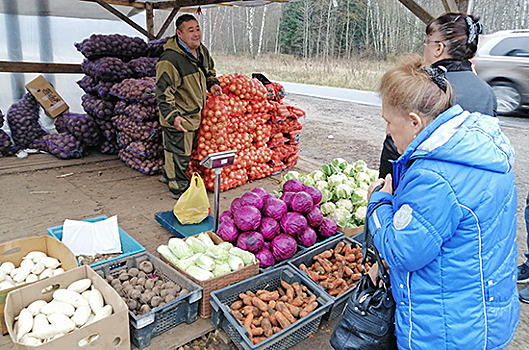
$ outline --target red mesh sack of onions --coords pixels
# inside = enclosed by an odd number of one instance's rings
[[[155,57],[141,57],[128,62],[128,67],[133,71],[135,78],[150,77],[156,77],[156,65],[159,59]]]
[[[44,135],[41,139],[34,140],[32,147],[33,148],[50,153],[56,157],[62,159],[81,158],[82,156],[83,148],[80,141],[75,138],[74,136],[67,133],[60,133],[58,134]]]
[[[267,90],[261,82],[255,78],[251,78],[241,73],[234,73],[232,74],[226,74],[219,77],[218,78],[220,85],[224,93],[233,95],[245,100],[267,100]]]
[[[27,93],[18,101],[12,105],[8,110],[6,118],[11,132],[11,136],[16,146],[26,148],[30,146],[33,141],[42,137],[48,133],[39,123],[39,114],[40,108],[38,102],[31,94]]]
[[[159,121],[159,111],[157,105],[153,104],[132,103],[125,101],[119,101],[114,108],[114,112],[117,114],[123,114],[135,118],[138,122],[153,121]]]
[[[146,104],[156,104],[155,88],[156,90],[155,78],[147,77],[146,78],[136,79],[126,79],[119,83],[114,85],[111,89],[110,94],[123,100],[126,100],[130,102],[140,102]]]
[[[108,120],[114,115],[114,110],[115,102],[101,99],[89,94],[84,94],[81,98],[82,100],[81,105],[85,111],[93,116],[97,119],[101,119]]]
[[[171,38],[169,37],[166,38],[150,41],[147,43],[148,49],[148,56],[151,57],[159,57],[162,53],[164,49],[163,50],[163,46],[167,43],[167,41]]]
[[[149,140],[156,141],[160,139],[161,131],[160,125],[157,121],[138,123],[135,119],[125,115],[117,115],[112,118],[112,120],[117,129],[127,134],[135,140]]]
[[[83,78],[76,82],[79,87],[85,92],[89,94],[97,94],[97,92],[96,87],[98,83],[95,79],[88,75],[85,75]]]
[[[72,135],[84,145],[87,146],[95,146],[99,144],[100,135],[99,128],[95,122],[94,118],[87,114],[66,113],[65,115],[67,119],[66,125],[68,133]]]
[[[82,42],[73,44],[77,50],[83,54],[87,59],[94,59],[109,56],[127,59],[144,56],[148,53],[148,48],[147,43],[142,39],[138,37],[130,37],[125,35],[117,34],[104,35],[100,34],[93,34],[88,38],[83,40]]]
[[[163,166],[163,152],[164,150],[162,145],[158,143],[142,141],[134,141],[128,145],[126,149],[120,150],[118,154],[121,160],[125,162],[125,164],[133,169],[141,172],[145,174],[153,174],[159,171]]]
[[[81,66],[82,70],[86,74],[99,81],[118,82],[128,78],[131,78],[134,74],[127,64],[118,58],[112,57],[103,57],[92,61],[84,60]]]
[[[0,129],[0,155],[6,156],[7,155],[11,155],[13,152],[13,144],[9,136],[5,131]]]

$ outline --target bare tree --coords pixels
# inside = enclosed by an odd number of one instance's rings
[[[262,16],[261,27],[259,37],[258,51],[258,55],[262,55],[261,54],[263,39],[264,29],[265,25],[266,13],[268,7],[267,6],[263,6],[263,12]]]

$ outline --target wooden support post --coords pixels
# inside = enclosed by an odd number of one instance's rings
[[[180,8],[181,7],[176,7],[174,8],[173,8],[169,15],[164,22],[157,35],[156,36],[157,39],[160,39],[162,37],[172,21],[178,12]]]
[[[153,35],[148,32],[143,28],[133,21],[127,17],[122,13],[110,5],[108,4],[103,0],[92,0],[94,1],[107,10],[131,26],[142,34],[149,38],[150,40],[154,40],[155,39],[154,35]]]
[[[446,12],[450,12],[454,13],[459,12],[459,9],[457,5],[455,0],[441,0],[444,8]]]
[[[459,12],[466,13],[468,14],[470,12],[469,9],[469,1],[467,0],[458,0],[458,6]]]
[[[416,1],[412,0],[397,0],[401,3],[407,8],[424,23],[427,24],[432,20],[435,18],[417,3]]]
[[[145,3],[146,15],[146,21],[147,29],[148,33],[149,33],[154,36],[154,16],[153,3],[151,2],[147,2]]]
[[[0,72],[23,73],[55,73],[78,74],[84,74],[80,64],[51,63],[18,62],[8,61],[0,61]]]

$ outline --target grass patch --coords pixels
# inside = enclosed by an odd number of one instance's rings
[[[394,61],[384,61],[366,58],[355,57],[351,59],[324,58],[317,58],[305,59],[289,55],[267,54],[253,58],[241,55],[229,55],[221,53],[213,53],[217,74],[241,73],[251,76],[252,73],[258,72],[262,73],[272,81],[280,81],[336,87],[372,91],[376,91],[381,77],[388,69],[394,65]]]

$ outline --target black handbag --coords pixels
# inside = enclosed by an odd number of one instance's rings
[[[365,221],[364,231],[360,236],[363,242],[357,238],[362,244],[362,250],[363,256],[362,265],[365,266],[368,253],[368,248],[372,248],[374,254],[370,254],[378,262],[379,280],[383,282],[383,286],[379,287],[380,283],[374,284],[363,268],[361,278],[355,287],[342,315],[339,320],[330,340],[331,346],[337,350],[397,350],[394,319],[395,313],[395,302],[391,293],[389,277],[378,252],[374,246],[368,226],[368,217]]]

